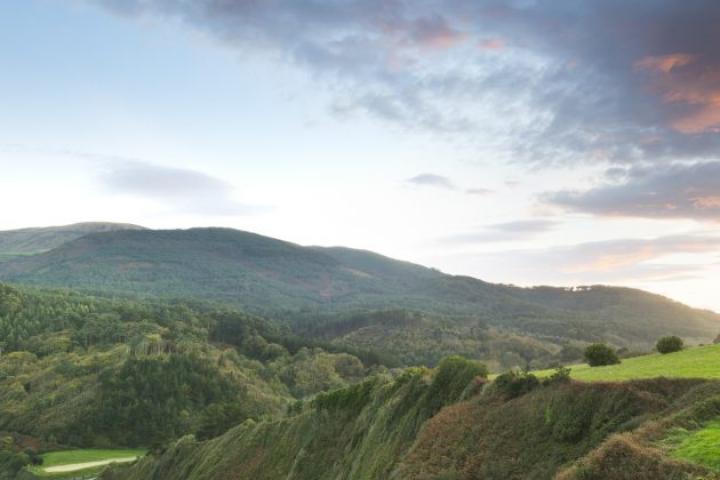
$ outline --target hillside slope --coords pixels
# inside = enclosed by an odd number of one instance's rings
[[[0,231],[0,258],[10,256],[36,254],[56,248],[68,242],[92,233],[107,232],[126,230],[140,230],[145,228],[136,225],[104,222],[88,222],[63,226],[21,229],[6,231]]]
[[[282,343],[284,339],[270,322],[235,310],[200,303],[139,301],[130,299],[104,299],[72,293],[44,292],[10,287],[0,284],[0,432],[14,432],[69,446],[149,446],[155,442],[171,440],[192,431],[214,436],[245,419],[284,412],[287,405],[297,399],[359,381],[367,374],[361,360],[345,352],[330,353],[305,342]]]
[[[130,468],[120,467],[102,476],[103,480],[127,480],[183,478],[189,480],[336,480],[455,480],[500,479],[506,480],[549,479],[593,452],[613,433],[628,431],[656,417],[669,417],[683,405],[677,398],[694,405],[717,394],[717,385],[710,388],[702,381],[679,380],[673,381],[661,380],[620,384],[549,384],[518,398],[506,399],[489,389],[477,396],[478,382],[472,380],[473,371],[464,361],[456,359],[443,362],[436,372],[410,371],[395,380],[378,378],[361,385],[322,396],[299,413],[278,421],[245,423],[210,441],[198,442],[190,437],[183,438],[160,455],[149,456]],[[677,468],[667,472],[709,472],[701,467],[670,460]],[[656,474],[659,479],[681,478]]]
[[[353,312],[392,309],[420,311],[428,314],[432,328],[421,331],[422,338],[440,338],[445,334],[436,328],[442,324],[454,326],[451,334],[458,338],[479,337],[491,326],[517,331],[558,345],[567,340],[591,341],[606,340],[621,346],[649,348],[657,337],[667,334],[680,335],[690,342],[708,342],[720,331],[720,316],[711,312],[693,309],[662,297],[637,290],[597,286],[580,290],[545,287],[527,289],[487,283],[473,278],[447,275],[433,269],[395,260],[369,252],[340,248],[306,247],[242,231],[210,228],[169,231],[128,230],[86,235],[42,254],[12,259],[0,264],[0,279],[13,283],[70,288],[101,292],[211,299],[240,306],[249,311],[286,320],[299,326],[299,331],[322,328],[347,319],[343,315]],[[370,341],[389,335],[384,327],[372,333]],[[355,341],[345,333],[344,338],[329,336],[332,341]]]

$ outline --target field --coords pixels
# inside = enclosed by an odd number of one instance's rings
[[[657,377],[680,378],[697,378],[720,379],[720,344],[689,348],[679,352],[662,355],[657,353],[623,360],[621,364],[602,367],[591,367],[585,364],[575,365],[570,366],[572,379],[584,381],[618,381],[653,378]],[[541,377],[553,374],[552,369],[534,372]]]
[[[43,464],[39,466],[29,467],[28,470],[35,475],[42,478],[73,478],[79,475],[91,474],[99,472],[108,464],[114,462],[127,462],[144,455],[145,450],[113,450],[88,449],[84,450],[72,450],[52,452],[43,455]]]

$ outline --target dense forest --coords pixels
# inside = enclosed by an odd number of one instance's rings
[[[330,351],[286,333],[268,321],[228,308],[218,308],[195,302],[155,302],[94,297],[72,293],[21,289],[0,285],[0,430],[31,436],[41,446],[134,446],[153,447],[192,432],[200,439],[215,436],[243,420],[281,414],[299,399],[360,381],[372,369],[384,369],[371,353],[355,352],[368,363],[334,345]]]

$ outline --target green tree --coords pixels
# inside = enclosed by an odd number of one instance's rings
[[[620,360],[617,355],[616,351],[611,347],[602,343],[595,343],[587,347],[584,354],[585,359],[591,367],[619,364]]]
[[[656,348],[659,353],[664,354],[675,352],[682,350],[684,343],[680,337],[676,336],[666,336],[659,339],[656,345]]]

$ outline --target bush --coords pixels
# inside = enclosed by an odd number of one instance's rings
[[[547,386],[557,384],[565,384],[571,381],[570,375],[571,373],[571,369],[567,367],[561,366],[557,366],[553,374],[543,380],[543,385]]]
[[[523,395],[531,391],[541,384],[538,379],[534,374],[511,370],[510,371],[500,375],[496,378],[494,384],[498,392],[504,395],[506,399],[512,399]]]
[[[617,355],[614,349],[605,344],[600,343],[596,343],[587,347],[584,354],[585,359],[591,367],[619,364],[620,360]]]
[[[659,353],[664,354],[675,352],[682,350],[684,343],[682,339],[676,336],[665,336],[657,341],[656,348]]]

